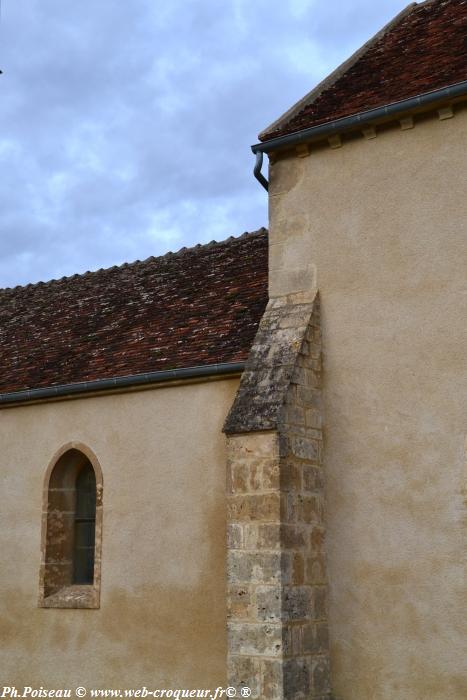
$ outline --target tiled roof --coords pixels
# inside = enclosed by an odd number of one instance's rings
[[[267,230],[261,230],[222,242],[203,245],[143,261],[48,282],[0,290],[0,393],[171,369],[245,360],[267,301]]]
[[[306,98],[259,137],[264,141],[340,118],[385,105],[467,80],[467,0],[432,0],[421,4],[416,4],[397,21],[359,53],[355,55],[355,60],[343,65],[343,72],[338,69],[334,80],[324,82],[321,90],[313,91],[308,102]]]

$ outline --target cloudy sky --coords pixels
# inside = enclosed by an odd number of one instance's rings
[[[256,141],[257,133],[293,104],[407,4],[405,0],[137,0],[3,0],[0,33],[0,152],[2,177],[0,191],[0,287],[38,281],[135,260],[213,239],[219,240],[267,225],[266,193],[252,176],[253,157],[248,146]]]

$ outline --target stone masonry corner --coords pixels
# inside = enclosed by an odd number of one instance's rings
[[[297,303],[271,300],[262,319],[235,401],[224,426],[227,435],[228,567],[227,575],[228,613],[228,681],[240,695],[242,687],[247,686],[253,691],[251,697],[263,700],[331,700],[327,611],[326,571],[324,549],[324,479],[322,459],[321,372],[321,341],[319,299],[317,295],[312,303]]]

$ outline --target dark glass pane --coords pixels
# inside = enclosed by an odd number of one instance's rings
[[[76,518],[95,518],[96,500],[96,483],[94,471],[90,464],[89,464],[81,470],[76,481]]]
[[[76,482],[76,496],[74,542],[73,571],[73,584],[93,584],[96,501],[96,482],[93,468],[89,463],[79,472]]]
[[[94,560],[94,548],[84,548],[75,550],[74,565],[74,577],[73,584],[93,584]]]
[[[95,523],[93,520],[83,521],[75,520],[75,548],[90,547],[94,548],[95,534]]]

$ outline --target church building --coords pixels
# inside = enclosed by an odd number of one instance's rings
[[[179,690],[179,697],[248,697],[261,700],[460,700],[467,698],[467,247],[467,0],[430,0],[411,4],[326,79],[262,133],[253,147],[255,177],[269,193],[269,228],[109,269],[0,291],[0,552],[0,667],[4,698],[25,689],[85,689],[149,690]],[[213,695],[188,695],[203,688]]]

